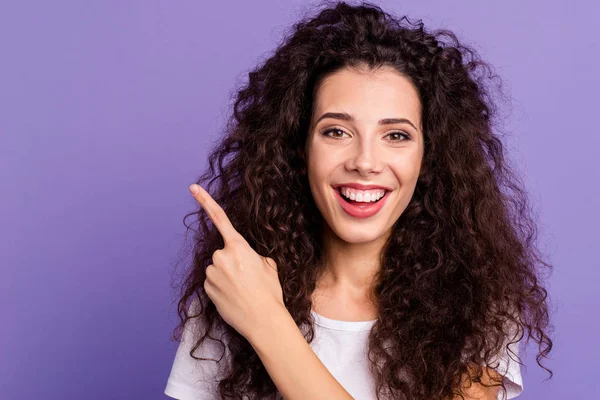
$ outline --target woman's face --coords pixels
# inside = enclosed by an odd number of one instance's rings
[[[421,107],[417,92],[409,80],[390,67],[385,67],[373,72],[345,69],[328,76],[316,93],[310,130],[306,145],[308,176],[311,192],[317,206],[329,227],[339,238],[349,243],[366,243],[388,235],[393,225],[407,206],[414,192],[419,174],[424,148],[421,120]],[[381,188],[373,190],[359,190],[345,187],[352,184],[373,185]],[[377,199],[383,192],[385,197],[366,207],[364,201]],[[345,201],[339,191],[355,199],[353,203]]]

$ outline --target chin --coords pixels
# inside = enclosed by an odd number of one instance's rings
[[[383,236],[383,230],[375,230],[371,229],[367,230],[365,227],[357,226],[338,226],[331,230],[342,240],[347,243],[354,244],[368,243],[375,241],[379,239]]]

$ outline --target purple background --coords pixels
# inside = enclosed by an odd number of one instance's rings
[[[185,254],[182,217],[196,207],[187,187],[205,167],[207,146],[217,137],[229,110],[229,94],[247,78],[247,71],[268,55],[288,27],[310,3],[299,1],[265,0],[209,3],[198,1],[25,1],[3,2],[0,8],[0,316],[0,399],[161,399],[177,343],[168,340],[176,323],[173,271],[181,254]],[[597,1],[424,2],[415,0],[376,3],[393,12],[423,19],[428,28],[447,27],[478,49],[502,77],[513,104],[504,130],[510,134],[509,149],[523,176],[541,223],[540,244],[556,268],[547,284],[553,301],[554,349],[548,364],[557,375],[548,382],[546,373],[535,364],[535,345],[528,346],[523,372],[526,387],[521,399],[576,399],[600,396],[597,374],[598,300],[599,189],[598,68]]]

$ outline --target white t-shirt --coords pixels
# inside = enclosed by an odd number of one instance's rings
[[[367,341],[369,332],[376,320],[355,322],[334,320],[322,316],[312,310],[315,320],[315,336],[310,346],[322,362],[341,385],[357,400],[376,400],[374,383],[368,370]],[[216,362],[195,360],[189,354],[192,344],[191,330],[187,324],[182,336],[164,393],[173,398],[181,400],[218,400],[217,378],[222,372]],[[519,363],[504,355],[497,370],[501,375],[506,375],[504,379],[508,400],[517,396],[524,390]],[[222,362],[226,360],[229,353],[227,347],[223,350],[222,346],[216,341],[207,338],[203,344],[194,354],[201,357],[208,357],[219,360],[223,354]],[[510,345],[511,350],[518,355],[518,343]],[[501,389],[498,396],[499,400],[504,397]]]

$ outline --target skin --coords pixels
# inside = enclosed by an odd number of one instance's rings
[[[373,276],[380,267],[378,258],[395,222],[406,208],[414,192],[423,159],[424,145],[421,123],[421,105],[417,91],[409,80],[390,67],[370,71],[363,67],[359,70],[345,69],[327,77],[315,95],[313,112],[306,148],[308,177],[313,198],[325,221],[324,248],[328,260],[325,273],[318,282],[315,299],[322,298],[321,304],[340,304],[339,312],[359,312],[367,319],[374,319],[375,307],[369,296]],[[342,210],[331,185],[346,182],[381,185],[393,189],[385,205],[376,215],[363,219],[352,217]],[[323,114],[330,112],[351,114],[355,121],[328,117],[320,119]],[[409,122],[379,125],[378,121],[385,118],[406,118]],[[331,316],[336,310],[329,310]]]
[[[207,267],[204,289],[225,321],[246,338],[255,350],[273,381],[286,400],[330,399],[351,400],[352,396],[346,390],[333,376],[313,351],[284,305],[282,289],[278,278],[277,265],[273,259],[257,254],[240,233],[236,230],[220,205],[200,185],[190,185],[190,191],[206,212],[222,236],[225,244],[225,248],[214,251],[212,257],[213,263]]]
[[[377,307],[370,293],[374,275],[380,267],[379,257],[395,222],[405,210],[414,192],[421,168],[424,152],[424,141],[421,118],[422,107],[417,90],[409,79],[387,66],[373,71],[364,66],[358,69],[344,69],[328,76],[315,93],[314,106],[306,147],[308,177],[312,196],[325,221],[324,246],[327,262],[324,274],[319,279],[313,298],[313,308],[326,317],[348,321],[377,319]],[[393,189],[384,207],[372,217],[361,219],[350,216],[343,211],[331,185],[348,182],[382,185]],[[478,383],[469,384],[468,376],[464,375],[462,387],[465,399],[496,399],[499,387],[488,388]],[[486,368],[482,380],[484,384],[493,384],[491,377],[500,378],[496,371]],[[321,118],[326,113],[346,113],[352,116],[352,120],[331,117]],[[379,119],[406,119],[410,121],[379,125]],[[396,133],[407,134],[407,138]]]
[[[416,92],[407,80],[392,70],[382,69],[374,73],[345,70],[329,77],[318,91],[315,115],[317,119],[325,112],[346,112],[354,116],[355,122],[331,119],[314,120],[307,143],[308,169],[311,190],[317,205],[327,223],[325,242],[329,262],[327,271],[319,284],[319,290],[330,295],[334,305],[348,300],[350,314],[360,310],[374,273],[378,267],[377,258],[394,222],[405,209],[414,191],[423,155],[423,141],[420,125],[420,107]],[[213,254],[213,263],[207,269],[206,291],[225,321],[248,339],[285,400],[326,399],[353,399],[314,353],[284,305],[275,260],[257,254],[234,228],[224,211],[203,188],[192,184],[190,191],[205,210],[223,237],[226,246]],[[393,189],[387,204],[376,216],[361,220],[345,215],[334,196],[330,185],[343,182],[379,183]],[[498,389],[485,388],[478,383],[464,390],[465,399],[496,399]],[[401,118],[412,120],[415,128],[406,123],[383,126],[376,125],[379,118]],[[340,128],[340,139],[320,135],[323,130],[334,126]],[[388,133],[402,130],[412,137],[408,140]]]

